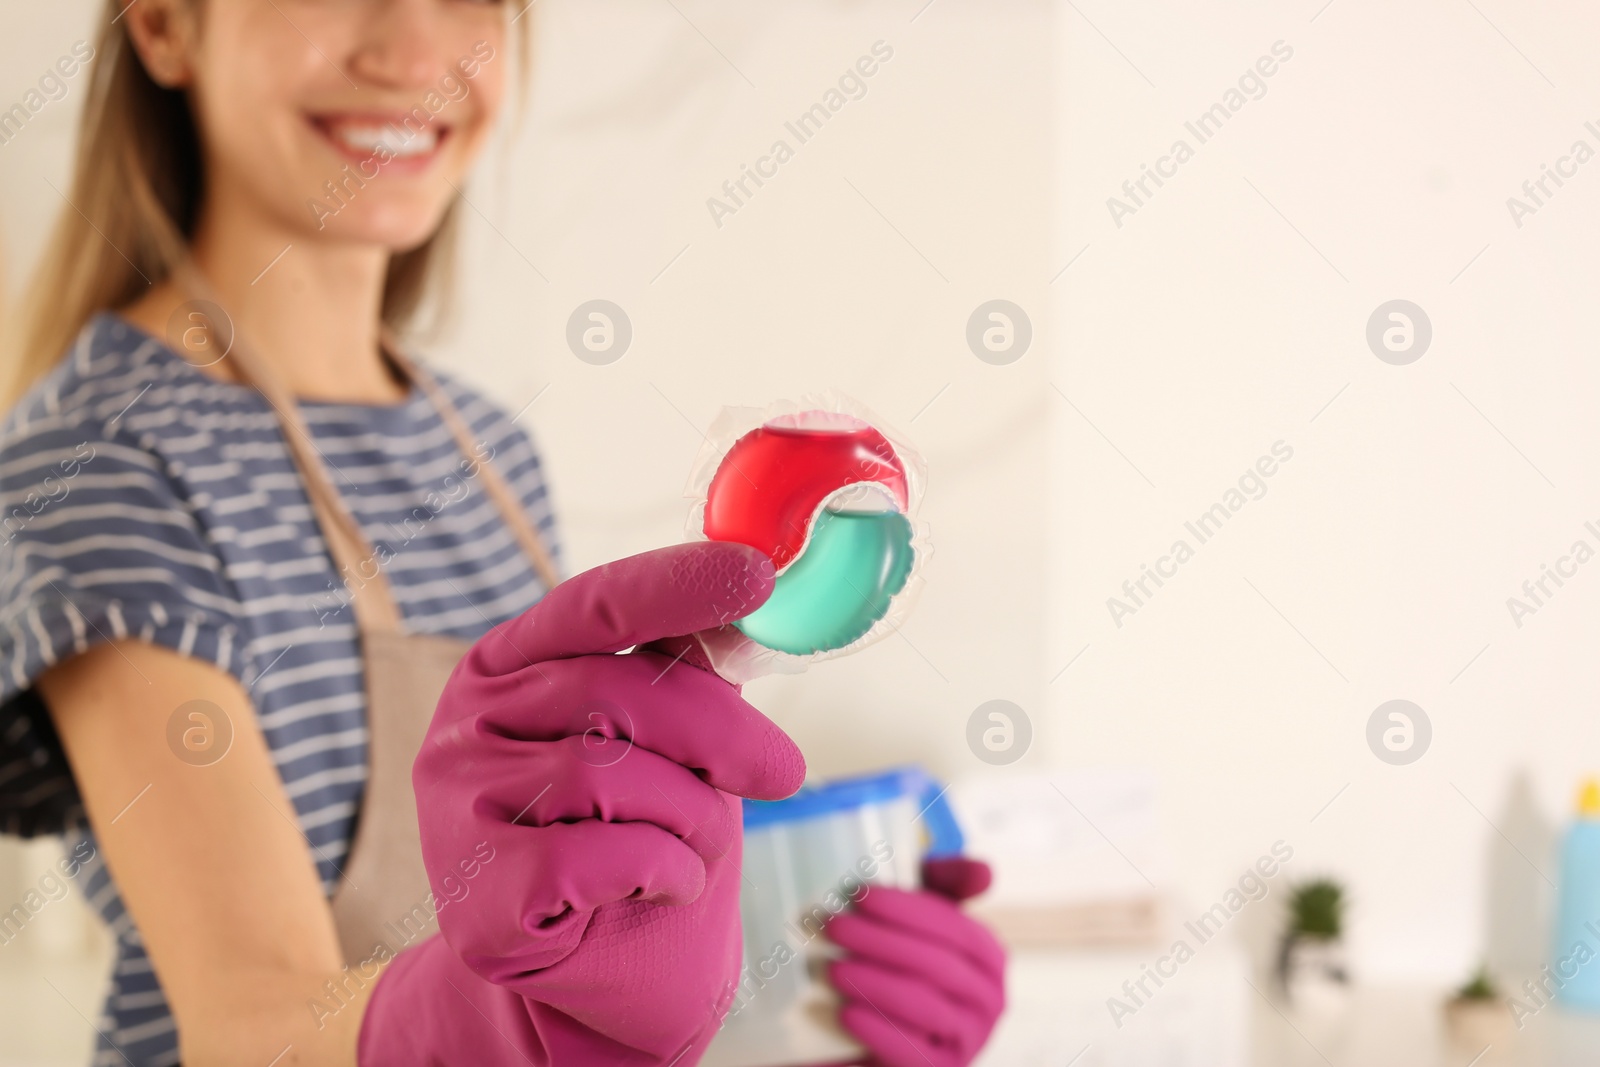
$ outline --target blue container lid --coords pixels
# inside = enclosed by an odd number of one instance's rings
[[[944,797],[944,787],[918,766],[906,766],[878,773],[803,786],[794,796],[780,801],[743,800],[743,823],[746,831],[825,817],[909,797],[916,802],[930,839],[927,855],[931,857],[959,855],[964,845],[962,834]]]

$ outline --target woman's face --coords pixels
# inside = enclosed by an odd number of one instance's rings
[[[188,0],[200,18],[183,50],[180,84],[189,89],[203,144],[208,196],[232,210],[256,210],[307,240],[331,240],[407,251],[431,236],[491,130],[502,104],[508,57],[505,38],[510,8],[497,0]]]

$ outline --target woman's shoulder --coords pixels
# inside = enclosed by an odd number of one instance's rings
[[[0,420],[0,485],[34,457],[88,450],[112,454],[127,463],[156,470],[162,466],[164,445],[192,436],[196,422],[224,412],[231,426],[271,416],[251,394],[236,385],[211,379],[173,353],[165,343],[117,315],[105,311],[91,319],[46,374],[36,381]]]
[[[442,369],[433,359],[425,359],[423,363],[428,373],[450,399],[469,426],[476,428],[479,424],[512,425],[516,409],[509,411],[504,405],[510,398],[493,399],[487,390],[474,385],[464,376],[458,376],[455,371]]]
[[[11,667],[0,683],[0,704],[12,697],[46,666],[84,648],[92,636],[139,637],[180,650],[202,649],[204,658],[230,669],[236,666],[235,623],[242,613],[224,578],[221,557],[205,535],[178,478],[168,445],[185,427],[162,420],[180,403],[167,393],[183,385],[184,377],[161,360],[178,361],[160,342],[109,315],[88,323],[64,356],[7,414],[0,439],[0,660]]]
[[[519,400],[509,396],[495,398],[452,373],[442,371],[429,361],[426,369],[439,385],[477,440],[492,448],[496,453],[507,452],[514,453],[517,460],[537,463],[537,450],[529,423],[538,394]],[[514,401],[515,407],[506,406]]]
[[[137,403],[151,404],[153,391],[165,392],[171,383],[170,355],[161,342],[114,315],[104,312],[89,321],[54,365],[23,394],[0,421],[0,456],[9,461],[30,452],[78,443],[128,441],[127,418]]]
[[[46,467],[75,455],[101,453],[114,444],[132,453],[123,425],[129,408],[147,393],[153,382],[148,349],[160,344],[104,314],[86,323],[66,353],[16,401],[0,422],[0,488],[30,476],[42,461]]]
[[[208,573],[216,568],[201,548],[183,470],[207,449],[196,449],[196,420],[211,418],[208,410],[239,403],[207,387],[208,380],[155,338],[115,315],[104,313],[91,319],[57,361],[0,420],[0,565],[0,571],[30,552],[46,552],[56,541],[122,535],[159,540]]]

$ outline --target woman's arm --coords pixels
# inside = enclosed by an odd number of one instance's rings
[[[102,644],[47,671],[36,683],[56,724],[105,859],[141,936],[176,1020],[185,1065],[354,1066],[357,1033],[374,982],[345,977],[333,919],[304,837],[245,692],[234,678],[213,666],[134,639]],[[168,720],[180,704],[208,700],[232,721],[233,741],[225,756],[209,767],[186,764],[168,746]],[[330,980],[342,981],[345,1007],[332,1015],[312,1009],[314,999],[333,1005],[323,984]]]

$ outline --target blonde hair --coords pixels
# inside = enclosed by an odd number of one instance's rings
[[[119,18],[122,0],[108,0],[100,22],[67,198],[22,303],[28,312],[0,383],[0,410],[11,405],[61,357],[84,324],[98,311],[122,307],[168,276],[185,254],[199,208],[203,179],[199,136],[184,92],[162,87],[149,77]],[[454,271],[454,234],[458,203],[452,202],[438,230],[421,247],[391,256],[382,302],[381,321],[397,331],[408,325],[429,297],[440,311],[448,306]],[[528,29],[524,25],[521,51],[526,55]]]

